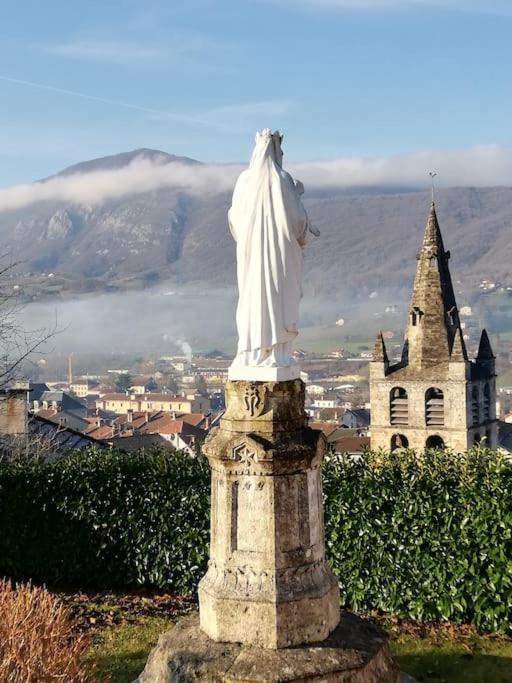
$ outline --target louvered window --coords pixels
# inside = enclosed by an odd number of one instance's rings
[[[489,384],[486,384],[484,388],[484,400],[483,405],[484,421],[487,421],[491,419],[491,393],[490,389]]]
[[[426,393],[425,400],[426,426],[444,426],[444,396],[443,391],[437,388],[430,388]]]
[[[474,386],[472,390],[471,410],[472,414],[472,423],[474,426],[478,425],[480,420],[479,411],[479,391],[477,386]]]
[[[408,425],[408,398],[407,391],[401,387],[394,387],[390,393],[390,423],[393,425]]]

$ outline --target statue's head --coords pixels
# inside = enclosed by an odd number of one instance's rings
[[[273,132],[268,128],[267,128],[257,132],[255,138],[256,148],[264,149],[263,156],[271,155],[275,161],[280,167],[282,164],[283,153],[282,150],[281,145],[283,137],[278,130]]]

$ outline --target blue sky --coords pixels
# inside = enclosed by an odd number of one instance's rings
[[[418,151],[464,149],[477,145],[512,146],[512,9],[510,0],[243,0],[47,0],[4,0],[0,10],[0,186],[41,178],[77,161],[140,147],[151,147],[212,162],[243,161],[249,155],[255,129],[268,126],[285,131],[287,157],[295,160],[406,155]]]

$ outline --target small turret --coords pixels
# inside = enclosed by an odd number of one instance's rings
[[[468,360],[467,351],[460,326],[456,331],[451,352],[450,358],[450,362],[464,362]]]
[[[481,335],[478,352],[476,359],[476,364],[487,370],[490,375],[495,375],[495,356],[493,352],[487,331],[483,328]]]
[[[372,360],[375,362],[381,362],[389,365],[389,360],[382,332],[380,331],[377,336],[374,348],[373,356]]]

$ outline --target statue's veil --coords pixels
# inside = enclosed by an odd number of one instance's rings
[[[237,243],[237,268],[239,292],[239,302],[237,312],[237,324],[239,335],[239,352],[265,348],[288,342],[296,335],[302,275],[302,252],[308,225],[308,219],[293,179],[282,168],[281,134],[266,129],[256,135],[256,143],[248,169],[241,174],[236,184],[229,214],[230,229]]]

